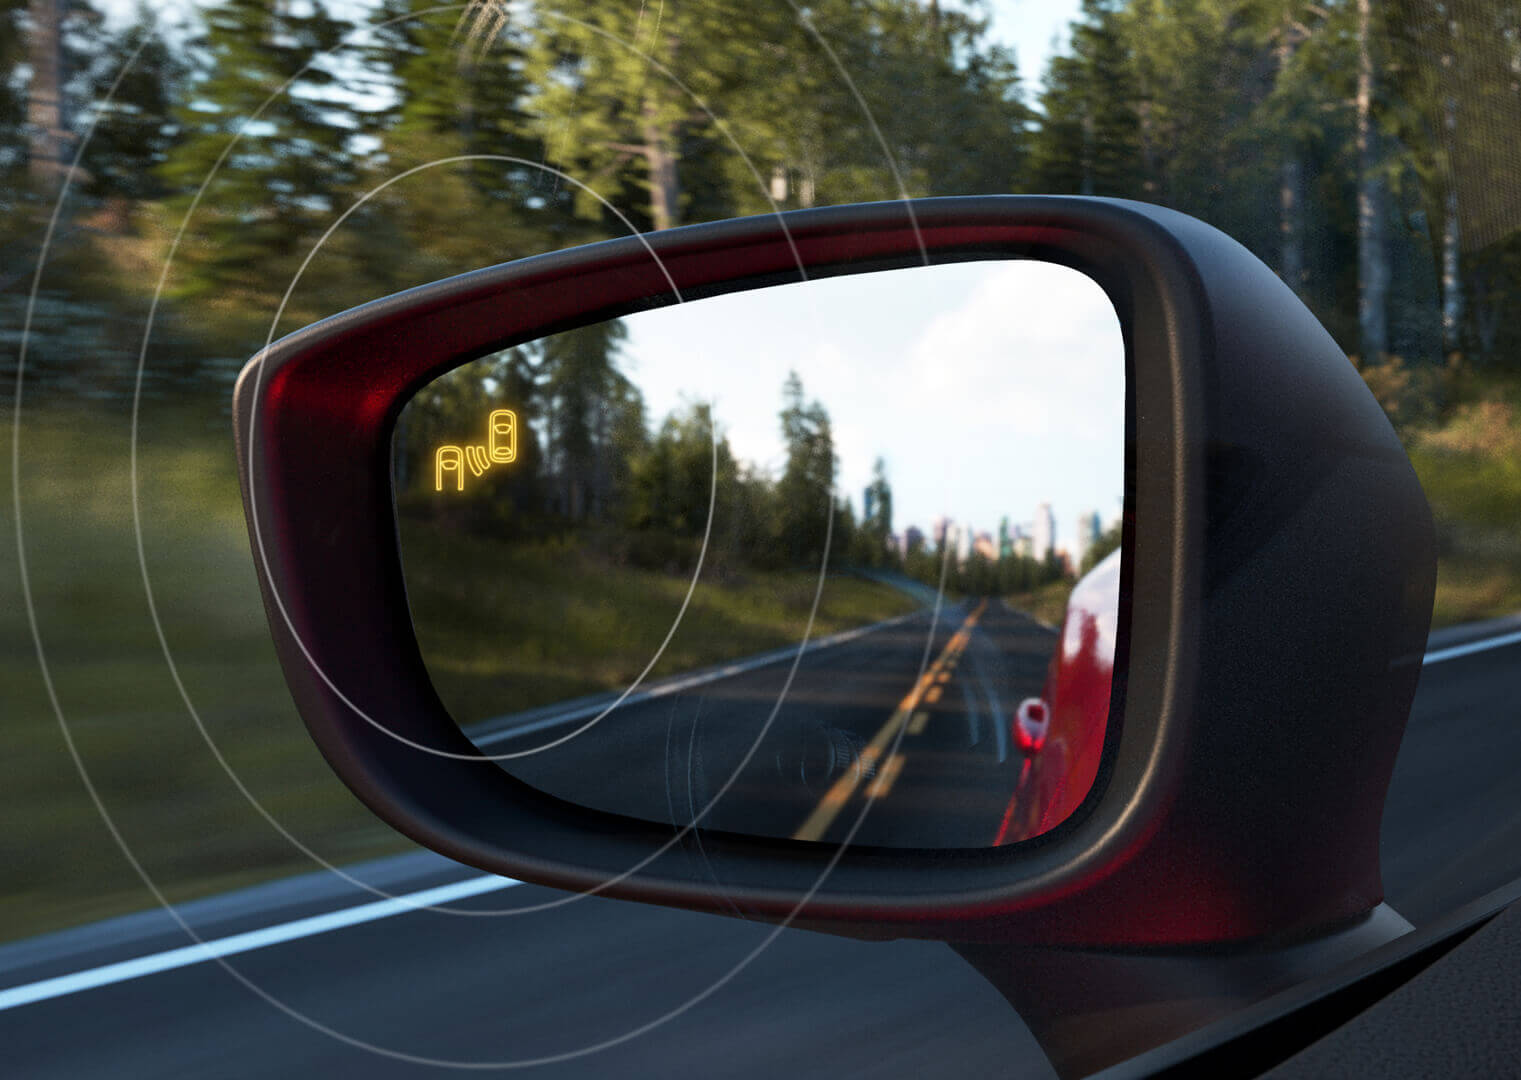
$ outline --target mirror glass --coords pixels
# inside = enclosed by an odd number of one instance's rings
[[[401,413],[393,436],[395,497],[407,591],[421,651],[437,694],[475,744],[523,782],[573,803],[666,824],[774,837],[898,847],[981,848],[1020,841],[1055,827],[1080,804],[1093,782],[1107,724],[1118,596],[1125,423],[1124,342],[1114,307],[1093,280],[1061,266],[1029,261],[979,261],[881,271],[775,286],[663,308],[558,334],[459,366],[420,390]]]

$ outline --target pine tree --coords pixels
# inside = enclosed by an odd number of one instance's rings
[[[777,7],[730,0],[659,6],[597,0],[572,0],[533,12],[529,25],[515,29],[504,6],[480,2],[470,21],[473,49],[485,56],[501,31],[520,29],[525,43],[525,71],[531,87],[524,106],[535,118],[549,158],[642,225],[661,230],[682,222],[691,193],[683,179],[688,156],[695,148],[705,153],[718,136],[713,119],[660,69],[667,69],[699,98],[739,128],[756,114],[743,106],[749,89],[767,76],[765,47],[775,26],[789,21]],[[605,213],[593,194],[577,192],[577,208],[585,218],[601,221]],[[607,226],[623,231],[614,219]]]
[[[0,70],[8,75],[0,80],[0,207],[11,210],[21,189],[21,175],[26,165],[28,144],[24,127],[27,87],[14,75],[24,63],[27,48],[26,31],[26,16],[27,0],[0,0]]]
[[[457,10],[431,11],[427,0],[386,0],[373,13],[374,32],[365,59],[372,97],[385,103],[362,118],[364,134],[376,142],[371,171],[375,182],[430,163],[470,155],[516,159],[461,162],[431,167],[389,189],[364,210],[363,226],[373,245],[395,251],[385,264],[406,269],[407,279],[396,288],[597,238],[573,213],[574,187],[534,166],[544,158],[544,147],[533,120],[520,107],[527,90],[518,36],[506,32],[493,40],[491,48],[461,52]]]
[[[360,168],[353,137],[359,125],[335,63],[316,58],[338,44],[346,28],[317,0],[296,7],[259,0],[228,0],[205,10],[206,32],[196,51],[201,60],[186,102],[176,112],[186,134],[159,171],[163,181],[177,192],[193,192],[205,182],[219,158],[232,147],[209,186],[192,227],[193,240],[182,253],[183,295],[219,300],[228,314],[267,307],[283,290],[298,263],[351,196]],[[302,299],[318,306],[292,315],[306,318],[345,306],[346,296],[316,299],[320,290],[308,289]],[[295,82],[252,119],[271,94],[293,77]],[[189,209],[189,194],[176,198],[176,209]]]
[[[68,5],[65,0],[31,0],[27,21],[27,58],[31,73],[27,91],[26,121],[29,129],[28,170],[34,188],[50,196],[61,186],[73,156],[74,137],[71,124],[71,111],[67,88],[68,76],[65,40]]]
[[[1387,189],[1379,136],[1374,115],[1377,71],[1377,28],[1371,0],[1356,0],[1357,83],[1355,100],[1358,191],[1358,303],[1359,351],[1365,362],[1380,362],[1388,351],[1388,317],[1386,305],[1389,277],[1385,222]]]
[[[588,518],[605,521],[615,515],[615,494],[624,489],[629,461],[643,438],[643,402],[638,392],[618,368],[617,359],[628,330],[620,320],[609,320],[554,335],[536,344],[548,438],[549,462],[558,514],[573,520]]]
[[[815,564],[824,555],[830,515],[835,504],[834,485],[836,464],[830,419],[826,410],[818,401],[806,402],[802,381],[794,370],[783,386],[783,408],[779,416],[787,461],[777,489],[779,545],[793,565]]]
[[[141,202],[165,198],[170,192],[160,172],[178,143],[182,130],[175,107],[182,100],[189,69],[163,37],[158,16],[140,1],[132,22],[120,33],[96,27],[90,37],[87,85],[88,100],[95,104],[95,129],[82,163],[88,176],[84,191],[96,198]],[[131,69],[123,73],[122,66],[132,56],[137,57]],[[116,90],[109,103],[104,98],[113,85]]]
[[[1141,144],[1140,89],[1123,37],[1115,6],[1103,0],[1084,0],[1082,20],[1072,25],[1071,55],[1053,57],[1048,67],[1041,97],[1043,119],[1033,147],[1031,177],[1036,190],[1051,193],[1136,197],[1143,191],[1145,172]]]
[[[810,16],[851,78],[852,89],[812,39],[805,38],[788,56],[793,68],[779,75],[794,98],[776,106],[788,125],[778,133],[789,161],[808,168],[795,170],[808,184],[809,201],[848,201],[873,198],[994,192],[1022,189],[1027,181],[1031,112],[1024,101],[1016,59],[1008,49],[989,43],[987,20],[969,11],[941,9],[912,0],[836,0],[815,5]]]

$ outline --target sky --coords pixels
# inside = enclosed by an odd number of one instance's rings
[[[1040,502],[1052,503],[1059,545],[1070,544],[1080,512],[1098,511],[1105,522],[1118,516],[1123,482],[1123,342],[1117,316],[1105,293],[1085,275],[1052,264],[1026,261],[991,261],[895,270],[779,286],[631,315],[622,368],[643,394],[652,425],[688,401],[714,401],[717,420],[737,457],[779,472],[785,460],[778,418],[783,380],[795,368],[810,399],[818,399],[830,413],[839,463],[838,491],[850,497],[858,515],[875,457],[883,456],[895,499],[894,530],[913,524],[926,532],[940,514],[996,536],[1001,517],[1029,524]]]
[[[1053,54],[1053,42],[1058,50],[1065,46],[1068,24],[1077,18],[1080,12],[1080,0],[989,0],[988,9],[991,17],[990,36],[1015,50],[1021,76],[1027,91],[1027,101],[1034,103],[1048,58]]]

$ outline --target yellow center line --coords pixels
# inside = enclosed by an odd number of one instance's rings
[[[906,755],[899,753],[891,756],[881,771],[864,792],[866,797],[873,800],[885,797],[890,791],[902,769]]]
[[[818,805],[792,837],[801,840],[819,840],[850,799],[863,778],[874,775],[877,762],[898,733],[909,721],[914,711],[946,664],[959,655],[969,641],[972,629],[980,618],[988,602],[984,599],[959,627],[933,665],[921,676],[884,725],[873,737],[861,753],[853,768],[840,777],[823,796]]]

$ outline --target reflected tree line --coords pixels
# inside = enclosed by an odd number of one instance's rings
[[[1044,561],[1005,552],[995,559],[976,553],[958,561],[953,538],[924,538],[915,531],[905,547],[894,540],[894,497],[884,461],[878,457],[858,515],[854,502],[837,491],[838,466],[830,415],[793,371],[780,388],[777,421],[784,456],[777,469],[738,459],[711,404],[692,400],[657,421],[648,415],[642,394],[620,369],[626,327],[616,320],[572,330],[478,360],[437,379],[414,396],[399,418],[394,445],[399,509],[405,519],[511,541],[554,539],[575,543],[617,563],[675,573],[691,572],[707,539],[704,567],[719,578],[751,569],[817,569],[826,555],[835,569],[893,570],[958,593],[986,595],[1032,589],[1071,573],[1054,555]],[[488,414],[509,406],[518,418],[516,459],[511,465],[464,477],[465,495],[439,480],[434,461],[438,448],[475,438]]]

